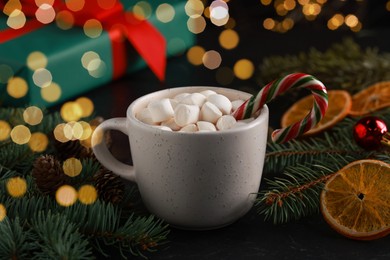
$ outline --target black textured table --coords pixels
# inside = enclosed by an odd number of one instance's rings
[[[172,228],[168,238],[170,242],[156,252],[146,255],[152,259],[363,259],[390,259],[390,237],[375,241],[361,242],[346,239],[335,232],[327,225],[319,214],[282,225],[274,225],[269,222],[264,222],[262,217],[257,214],[254,207],[248,214],[230,226],[211,231],[185,231]],[[376,46],[383,51],[390,51],[390,32],[381,16],[377,15],[375,7],[366,10],[374,17],[367,18],[368,30],[364,30],[355,35],[348,31],[334,31],[326,30],[324,25],[298,25],[292,31],[285,34],[277,34],[260,28],[264,15],[259,8],[259,3],[243,4],[231,0],[230,13],[237,23],[235,28],[240,36],[240,45],[232,51],[222,51],[217,41],[221,29],[209,25],[205,32],[198,36],[198,44],[208,50],[213,49],[221,51],[224,66],[232,67],[235,61],[242,58],[250,59],[256,66],[260,64],[263,58],[275,54],[293,54],[311,47],[323,50],[334,42],[338,42],[346,36],[350,36],[363,46]],[[163,88],[194,85],[203,85],[218,86],[215,77],[215,72],[202,66],[196,67],[187,62],[185,54],[169,59],[165,83],[161,84],[147,68],[85,94],[95,102],[96,113],[106,118],[125,116],[127,106],[135,99],[143,95]],[[126,136],[118,133],[114,135],[113,152],[117,158],[128,163],[130,157]],[[270,105],[270,126],[278,127],[279,117],[292,101],[284,97]],[[236,79],[225,87],[258,90],[256,76],[251,79],[244,81]]]

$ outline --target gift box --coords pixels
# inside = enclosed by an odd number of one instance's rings
[[[142,1],[143,6],[138,6],[137,2],[123,1],[123,5],[118,2],[118,9],[107,13],[84,7],[89,12],[95,12],[96,18],[92,19],[89,13],[76,17],[81,21],[81,25],[75,25],[66,30],[54,22],[43,24],[34,17],[28,17],[22,29],[14,30],[7,25],[8,16],[0,16],[0,87],[2,103],[8,105],[18,105],[22,103],[44,106],[51,106],[75,97],[92,89],[107,83],[127,73],[134,72],[147,66],[154,72],[159,79],[163,80],[165,65],[165,55],[172,56],[183,52],[194,43],[195,37],[187,28],[187,16],[184,8],[187,1],[171,0],[167,3],[162,0],[146,2]],[[89,19],[102,26],[100,33],[98,26],[92,27],[92,35],[88,35],[88,31],[83,27]],[[140,19],[135,10],[141,10],[148,20]],[[54,5],[52,7],[58,15],[60,11],[70,11]],[[165,45],[160,44],[159,34]],[[25,5],[22,0],[22,13]],[[85,3],[99,2],[90,0]],[[18,16],[17,11],[11,15]]]

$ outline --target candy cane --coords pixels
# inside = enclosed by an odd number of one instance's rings
[[[302,73],[293,73],[269,83],[254,96],[244,102],[240,107],[235,110],[232,114],[237,120],[245,119],[251,117],[264,106],[263,105],[269,102],[279,95],[290,89],[297,88],[305,88],[311,90],[314,100],[313,106],[310,112],[301,120],[287,127],[273,131],[272,136],[272,140],[277,143],[282,143],[297,137],[313,128],[323,117],[328,107],[328,97],[326,89],[323,83],[318,80],[314,77],[310,75]]]

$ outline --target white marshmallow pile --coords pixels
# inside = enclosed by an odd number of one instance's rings
[[[238,121],[230,114],[237,109],[240,105],[244,103],[244,100],[229,100],[226,96],[219,94],[212,90],[206,90],[198,93],[181,93],[172,98],[166,98],[152,101],[144,108],[136,114],[136,118],[142,122],[167,131],[193,132],[222,131],[238,127],[246,124],[254,120],[254,118],[247,119]]]

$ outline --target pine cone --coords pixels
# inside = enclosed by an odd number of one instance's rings
[[[107,202],[110,202],[114,204],[118,204],[122,201],[124,193],[125,185],[122,179],[107,169],[102,168],[96,172],[93,178],[100,200],[101,199]]]
[[[50,155],[44,155],[39,157],[35,160],[33,164],[32,175],[40,191],[44,194],[54,195],[57,189],[68,182],[69,177],[64,174],[61,164],[54,156]]]
[[[54,146],[57,151],[57,156],[59,160],[64,161],[69,158],[74,157],[80,159],[90,157],[94,156],[93,155],[93,153],[89,151],[83,146],[81,145],[79,140],[71,140],[63,143],[57,140],[54,140]]]

